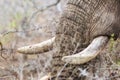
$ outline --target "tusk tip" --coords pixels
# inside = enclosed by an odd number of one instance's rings
[[[41,78],[40,80],[51,80],[51,74],[49,72],[49,74]]]
[[[69,56],[64,56],[62,59],[62,61],[69,63],[72,61],[71,57]]]
[[[18,48],[17,51],[19,53],[26,53],[27,52],[25,47],[20,47],[22,48]]]
[[[17,52],[22,53],[23,52],[22,48],[18,48],[17,51]]]

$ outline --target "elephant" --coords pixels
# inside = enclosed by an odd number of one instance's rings
[[[66,6],[62,14],[60,15],[59,22],[57,25],[57,28],[55,37],[37,44],[34,44],[32,45],[19,48],[18,47],[18,51],[19,53],[30,54],[37,54],[47,52],[50,50],[54,50],[53,57],[52,61],[51,62],[52,68],[50,74],[52,76],[44,76],[47,78],[53,80],[90,80],[90,79],[80,75],[80,67],[84,68],[82,69],[87,69],[89,70],[88,71],[93,71],[93,75],[96,75],[94,74],[98,68],[94,67],[96,66],[92,67],[89,65],[92,64],[96,65],[97,62],[99,67],[100,66],[99,59],[98,60],[95,58],[99,58],[101,51],[103,51],[109,42],[112,35],[113,37],[113,39],[116,40],[119,38],[120,28],[120,0],[68,0],[68,3],[67,1]],[[88,66],[91,68],[88,69],[88,68]],[[91,79],[94,80],[96,79]]]

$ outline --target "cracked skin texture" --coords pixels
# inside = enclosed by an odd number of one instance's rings
[[[71,64],[67,64],[63,70],[62,70],[61,74],[57,77],[57,75],[61,70],[65,64],[66,63],[61,60],[63,56],[65,56],[77,53],[79,52],[89,45],[90,43],[94,38],[103,35],[101,36],[106,36],[110,37],[112,33],[113,35],[114,33],[114,37],[116,40],[118,36],[120,31],[120,23],[119,25],[120,19],[120,8],[119,10],[120,4],[120,0],[68,0],[68,1],[65,8],[63,13],[60,18],[59,21],[56,33],[56,37],[54,45],[54,47],[56,50],[54,54],[53,53],[52,68],[51,72],[52,78],[52,80],[89,80],[89,77],[82,76],[78,76],[80,75],[80,70],[79,72],[78,68],[86,69],[87,67],[88,72],[89,72],[94,76],[98,68],[96,68],[102,64],[102,62],[100,62],[101,57],[100,55],[95,59],[91,61],[88,63],[80,65],[81,64],[75,64],[77,65]]]

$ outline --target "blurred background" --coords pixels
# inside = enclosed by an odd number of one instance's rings
[[[31,44],[39,43],[40,42],[48,39],[54,36],[55,35],[56,25],[57,24],[59,15],[62,13],[64,5],[66,1],[60,0],[0,0],[0,80],[37,80],[45,74],[48,72],[45,70],[50,70],[46,68],[50,66],[50,55],[44,55],[46,54],[38,55],[31,55],[27,56],[20,54],[19,55],[16,51],[17,48]]]

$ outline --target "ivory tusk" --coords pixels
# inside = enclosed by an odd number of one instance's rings
[[[45,76],[40,79],[41,80],[50,80],[51,79],[51,75],[49,74]]]
[[[68,56],[64,56],[62,59],[62,60],[71,64],[83,64],[91,60],[97,56],[100,52],[106,45],[108,41],[108,37],[104,36],[100,36],[100,37],[95,38],[89,46],[81,52],[80,53]]]
[[[29,54],[34,54],[46,52],[53,48],[53,44],[55,39],[55,37],[54,37],[50,39],[42,42],[41,43],[32,45],[19,48],[16,50],[20,53]]]

